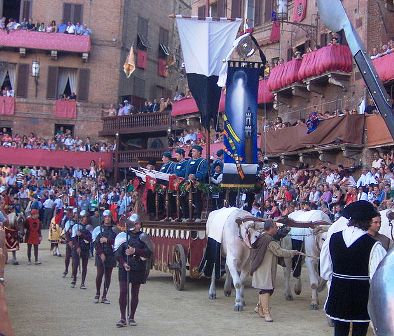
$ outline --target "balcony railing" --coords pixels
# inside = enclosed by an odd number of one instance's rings
[[[119,151],[117,154],[117,163],[119,167],[126,167],[130,166],[131,162],[143,161],[151,159],[160,159],[164,150],[164,149],[146,149],[142,150],[124,151]]]
[[[111,117],[103,117],[103,129],[100,133],[101,136],[115,135],[117,132],[121,134],[135,133],[139,133],[159,131],[164,131],[168,129],[171,125],[171,116],[166,112],[164,113],[144,113],[131,115],[127,116]]]

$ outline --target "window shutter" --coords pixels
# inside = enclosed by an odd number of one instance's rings
[[[206,6],[204,5],[199,7],[198,8],[198,17],[202,18],[206,16],[205,14],[206,10]]]
[[[320,46],[323,47],[327,45],[327,35],[326,33],[322,33],[320,36]]]
[[[231,18],[240,18],[241,16],[241,11],[242,1],[238,0],[232,0],[231,14]]]
[[[77,100],[80,101],[88,101],[89,92],[90,74],[90,69],[79,69],[78,89]]]
[[[79,23],[78,22],[82,23],[83,21],[83,5],[79,4],[74,4],[73,7],[73,20],[71,20],[75,23]]]
[[[262,0],[255,0],[255,10],[254,25],[257,26],[262,24],[262,4]]]
[[[58,67],[49,66],[48,69],[47,91],[47,99],[57,99],[58,76]]]
[[[17,85],[16,92],[16,96],[19,97],[23,98],[27,98],[28,88],[28,84],[30,69],[30,64],[19,64],[18,67],[17,80],[16,87]]]
[[[21,20],[25,18],[28,20],[30,17],[31,19],[31,1],[29,0],[23,0],[21,4]]]
[[[71,19],[72,4],[66,3],[64,3],[63,6],[63,22],[66,22],[71,21],[72,17]]]
[[[268,22],[272,20],[273,2],[272,0],[265,0],[264,20],[264,22]]]
[[[226,5],[225,0],[218,0],[217,3],[217,7],[218,17],[226,17]]]
[[[288,61],[292,60],[293,54],[293,49],[291,48],[290,47],[287,51],[287,61]]]

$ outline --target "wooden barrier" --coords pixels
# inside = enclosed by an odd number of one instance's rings
[[[6,302],[5,297],[5,286],[2,284],[0,284],[0,335],[9,336],[14,336],[14,334],[9,316]],[[0,226],[0,278],[4,278],[4,271],[7,251],[5,245],[5,234],[4,229]]]

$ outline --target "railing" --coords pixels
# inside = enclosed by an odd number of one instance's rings
[[[103,129],[102,134],[110,134],[118,132],[134,131],[133,130],[140,132],[142,128],[147,131],[158,130],[166,130],[171,124],[171,116],[167,113],[143,113],[126,116],[104,117],[103,120]]]
[[[161,158],[163,153],[164,149],[153,149],[155,150],[148,149],[143,149],[145,150],[122,151],[117,152],[118,158],[117,163],[120,165],[125,164],[129,164],[134,161],[135,162],[139,160],[144,160],[148,159]]]

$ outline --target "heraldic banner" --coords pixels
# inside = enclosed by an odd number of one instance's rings
[[[217,21],[209,18],[200,21],[197,17],[185,18],[176,15],[176,20],[177,24],[184,58],[189,88],[195,100],[201,116],[201,125],[208,130],[212,119],[216,128],[219,103],[221,94],[221,89],[217,84],[222,63],[231,49],[235,40],[241,23],[241,19],[229,20],[226,19]]]
[[[253,187],[255,184],[258,165],[257,156],[257,104],[259,75],[262,71],[263,63],[251,62],[229,61],[228,73],[226,87],[226,101],[224,119],[224,141],[225,149],[223,176],[222,187]]]

